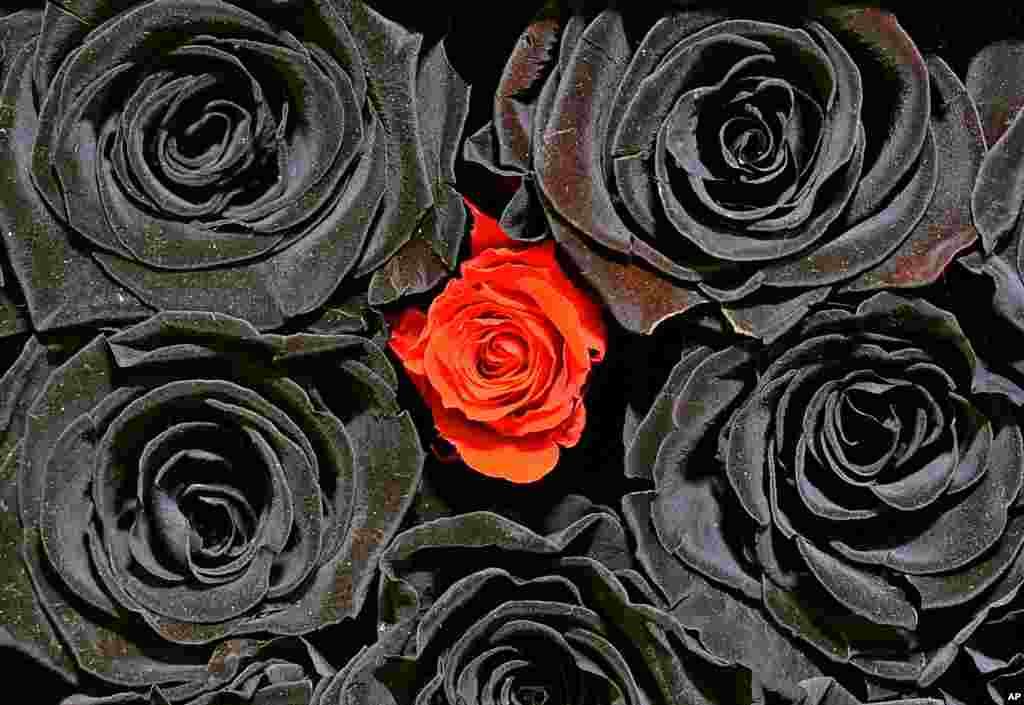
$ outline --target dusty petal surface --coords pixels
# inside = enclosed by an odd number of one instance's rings
[[[876,7],[825,7],[801,18],[749,19],[728,10],[686,8],[668,11],[635,40],[629,35],[623,15],[613,8],[594,15],[542,13],[521,37],[496,91],[494,121],[468,139],[465,156],[503,174],[522,174],[523,184],[502,218],[512,232],[523,219],[524,202],[543,209],[556,238],[626,329],[647,333],[668,318],[708,302],[750,312],[766,297],[788,311],[784,322],[763,313],[743,316],[735,331],[771,342],[791,327],[834,286],[849,282],[860,289],[919,286],[935,280],[954,256],[976,240],[964,194],[970,190],[985,147],[981,125],[962,84],[941,64],[929,65],[893,15]],[[942,109],[933,111],[935,91],[940,93]]]
[[[858,669],[870,689],[882,685],[892,692],[921,692],[939,697],[944,675],[958,659],[971,659],[970,641],[1023,586],[1021,488],[1024,483],[1024,447],[1015,404],[1022,390],[987,371],[954,315],[923,300],[878,293],[855,307],[833,307],[817,311],[767,349],[694,347],[680,361],[628,445],[627,475],[652,481],[654,489],[626,496],[623,507],[637,538],[637,554],[683,624],[700,631],[709,651],[750,666],[766,678],[792,679],[808,669],[808,656],[827,673],[837,667]]]
[[[412,420],[395,402],[396,375],[383,351],[365,338],[342,335],[268,335],[240,319],[198,312],[167,312],[113,335],[98,335],[78,349],[48,348],[32,336],[0,385],[5,410],[4,553],[29,577],[31,589],[16,608],[18,646],[58,669],[68,662],[116,688],[158,688],[169,702],[185,701],[219,689],[258,690],[275,677],[308,692],[312,682],[271,669],[265,679],[242,669],[252,655],[244,634],[301,635],[356,615],[367,594],[379,555],[399,525],[417,487],[424,456]]]
[[[0,229],[15,275],[24,289],[32,324],[40,331],[98,322],[138,320],[155,311],[190,309],[227,313],[267,330],[320,308],[343,282],[359,277],[375,303],[431,287],[453,263],[465,227],[465,213],[454,185],[453,160],[468,106],[468,87],[448,64],[443,44],[423,47],[421,38],[361,3],[315,1],[300,13],[284,13],[272,3],[247,4],[213,0],[89,3],[72,11],[48,1],[43,12],[20,12],[0,19],[6,52],[0,80],[4,108],[0,144],[5,186],[0,191]],[[369,277],[387,265],[389,277]]]
[[[764,691],[745,668],[720,660],[704,649],[664,610],[664,601],[634,568],[622,525],[611,511],[582,501],[570,512],[556,512],[549,533],[539,534],[494,513],[476,512],[424,523],[399,535],[384,556],[378,642],[336,676],[317,705],[340,705],[350,699],[389,705],[408,702],[477,705],[533,705],[540,703],[605,704],[689,703],[715,705],[761,699],[769,703],[835,704],[860,702],[832,680],[818,676],[791,685],[787,692]]]

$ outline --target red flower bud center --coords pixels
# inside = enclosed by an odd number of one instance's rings
[[[529,356],[529,346],[523,338],[511,332],[502,332],[488,339],[482,349],[479,361],[478,368],[481,374],[489,378],[499,377],[522,370]]]

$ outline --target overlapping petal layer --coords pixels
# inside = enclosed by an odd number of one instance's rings
[[[823,9],[799,23],[738,18],[726,10],[669,10],[631,47],[620,11],[608,10],[593,16],[543,13],[523,35],[496,92],[494,120],[467,141],[466,157],[498,172],[523,175],[523,185],[502,217],[515,237],[535,237],[517,228],[531,208],[543,208],[553,234],[625,327],[646,334],[666,318],[710,301],[722,306],[739,333],[773,341],[835,287],[863,289],[918,286],[934,281],[953,257],[976,240],[964,187],[975,179],[985,146],[980,124],[961,83],[940,59],[927,63],[892,15],[879,9],[847,6]],[[782,320],[766,299],[788,311]],[[933,112],[933,93],[944,107]]]
[[[440,436],[453,445],[464,462],[481,473],[522,483],[538,480],[556,467],[560,448],[576,445],[585,426],[584,388],[593,365],[605,358],[606,332],[600,308],[562,270],[551,241],[527,248],[501,246],[512,244],[493,220],[474,207],[474,223],[471,237],[476,254],[461,265],[461,278],[450,280],[424,313],[412,307],[393,315],[390,344],[430,408]]]
[[[366,339],[341,335],[265,335],[243,320],[196,311],[161,314],[112,336],[100,335],[72,354],[57,355],[33,337],[0,384],[9,416],[3,441],[15,470],[4,485],[5,517],[19,528],[4,532],[5,551],[19,551],[31,590],[17,593],[24,581],[11,581],[19,601],[39,607],[22,646],[59,668],[71,658],[85,672],[122,687],[158,686],[170,701],[186,700],[207,692],[255,680],[238,671],[240,658],[216,670],[205,645],[240,649],[236,634],[300,635],[358,614],[374,572],[377,556],[399,524],[417,486],[423,455],[411,418],[397,407],[394,372],[382,351]]]
[[[1012,401],[1021,392],[1005,379],[996,386],[952,314],[923,301],[879,293],[853,309],[835,308],[818,311],[766,350],[694,348],[681,360],[629,445],[627,474],[652,480],[656,489],[627,496],[623,507],[639,535],[639,555],[667,595],[677,594],[675,570],[695,570],[730,595],[759,604],[759,619],[767,619],[766,632],[738,650],[739,661],[772,673],[779,668],[761,654],[788,637],[815,648],[829,660],[861,669],[869,681],[928,688],[945,673],[989,611],[1020,589],[1020,498],[1024,475],[1024,444]],[[686,625],[708,619],[684,600],[676,613]],[[730,628],[729,618],[710,618],[721,629]]]
[[[422,39],[360,3],[315,2],[296,17],[220,0],[163,1],[91,5],[72,14],[54,2],[42,13],[18,13],[3,19],[8,54],[2,72],[5,186],[0,196],[0,217],[13,269],[25,292],[32,323],[41,331],[100,321],[131,321],[155,310],[207,310],[239,316],[266,330],[321,307],[343,281],[372,274],[386,264],[420,273],[426,280],[394,290],[394,281],[366,280],[375,304],[432,286],[452,266],[463,234],[466,215],[452,186],[454,153],[467,108],[468,87],[452,72],[442,43],[421,52]]]

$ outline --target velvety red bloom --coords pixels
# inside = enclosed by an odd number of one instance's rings
[[[471,235],[471,258],[461,265],[461,278],[451,279],[425,312],[411,307],[392,317],[390,345],[430,407],[439,434],[452,444],[465,464],[486,475],[523,483],[538,480],[554,468],[561,448],[576,445],[587,420],[582,391],[593,364],[603,359],[606,347],[606,331],[599,306],[571,281],[557,262],[552,240],[526,248],[508,238],[497,223],[467,201],[474,219]]]

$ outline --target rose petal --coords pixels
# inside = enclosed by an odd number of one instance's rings
[[[511,438],[502,436],[461,419],[457,412],[439,412],[434,408],[434,420],[441,435],[455,446],[464,462],[475,470],[488,476],[502,478],[518,483],[535,482],[554,469],[559,457],[559,447],[549,434],[536,434],[532,436]]]
[[[561,21],[553,13],[542,10],[540,15],[533,20],[523,32],[510,54],[494,94],[494,111],[496,119],[494,128],[496,164],[520,172],[529,171],[532,132],[534,128],[534,105],[523,100],[522,96],[536,89],[537,84],[546,78],[546,72],[554,61]]]
[[[917,286],[935,281],[954,257],[974,242],[978,234],[973,222],[969,194],[962,184],[974,184],[985,153],[985,146],[977,113],[963,85],[942,58],[932,57],[928,62],[935,99],[941,101],[942,109],[932,111],[932,127],[938,146],[939,179],[934,196],[924,215],[897,250],[876,267],[867,271],[845,286],[844,290],[861,291],[890,286]]]
[[[735,303],[722,305],[722,312],[736,333],[760,339],[769,344],[773,342],[783,335],[801,320],[810,308],[827,298],[832,288],[826,286],[775,302],[768,302],[769,295],[762,291],[759,296],[741,299]]]
[[[500,248],[486,251],[464,263],[462,269],[464,280],[485,282],[502,275],[503,264],[522,264],[530,267],[530,281],[522,278],[528,271],[509,268],[516,275],[515,284],[504,287],[513,291],[523,288],[524,292],[531,295],[540,307],[555,324],[570,346],[570,352],[581,367],[587,368],[593,362],[600,362],[605,355],[607,335],[600,306],[569,279],[555,257],[554,242],[547,240],[538,246],[516,250]],[[538,279],[550,286],[550,290],[539,284]]]
[[[938,177],[936,147],[932,132],[928,130],[914,173],[905,187],[882,212],[864,219],[825,245],[790,263],[767,267],[765,283],[777,286],[805,286],[831,284],[850,277],[882,261],[904,240],[924,214],[933,196]]]
[[[626,119],[627,111],[646,80],[663,59],[679,42],[711,25],[724,19],[724,14],[714,10],[688,9],[684,12],[674,12],[658,19],[645,35],[641,43],[634,52],[627,69],[619,85],[608,125],[614,130],[605,158],[614,173],[618,193],[633,219],[646,235],[653,236],[656,228],[655,212],[656,198],[651,180],[642,173],[654,143],[657,125],[661,124],[664,115],[670,107],[668,101],[640,101],[657,114],[648,120],[648,111],[638,111],[642,121]],[[677,80],[682,76],[669,72],[663,75],[669,80]]]
[[[470,85],[451,67],[443,39],[432,47],[420,63],[418,69],[416,99],[421,139],[423,143],[429,179],[434,191],[433,215],[427,224],[426,238],[447,268],[454,268],[464,233],[466,216],[461,197],[450,185],[456,182],[454,168],[458,147],[469,109]]]
[[[765,438],[771,424],[772,414],[770,403],[759,392],[743,406],[730,421],[731,428],[726,461],[726,475],[741,505],[750,517],[761,526],[769,525],[771,518],[765,475]]]
[[[796,542],[801,554],[814,574],[834,598],[857,614],[880,624],[890,624],[916,630],[919,614],[900,589],[878,576],[859,569],[817,548],[802,537],[798,537]]]
[[[728,522],[722,507],[717,498],[717,488],[714,476],[706,475],[702,477],[695,472],[696,468],[681,467],[673,472],[663,471],[665,476],[651,505],[651,519],[661,544],[687,565],[704,575],[756,599],[760,592],[759,584],[726,534]],[[678,433],[668,436],[658,457],[680,455]]]
[[[676,429],[673,412],[678,394],[689,381],[694,370],[712,354],[712,349],[701,346],[685,354],[672,369],[668,378],[645,416],[626,443],[626,475],[633,478],[654,480],[653,473],[660,447],[665,438]],[[703,411],[703,407],[697,406],[698,410]],[[690,424],[684,424],[685,429]]]
[[[1024,123],[1019,118],[1019,111],[1012,123],[995,144],[990,147],[982,162],[972,194],[972,210],[975,224],[987,251],[991,252],[996,245],[1016,224],[1024,201],[1024,170],[1021,166],[1021,152],[1024,147]]]
[[[866,95],[867,102],[886,101],[892,111],[886,134],[873,132],[867,136],[872,141],[867,152],[875,157],[874,162],[866,165],[868,170],[861,180],[846,216],[846,222],[853,224],[874,212],[889,195],[927,147],[926,142],[929,133],[930,89],[928,69],[916,46],[891,12],[876,8],[840,7],[824,9],[824,18],[842,31],[851,32],[871,50],[872,60],[880,62],[892,74],[898,87],[892,95]],[[880,136],[882,140],[880,145],[875,142]]]
[[[369,238],[352,276],[359,278],[376,269],[406,243],[413,234],[425,210],[432,204],[431,187],[419,131],[414,97],[416,93],[416,63],[423,38],[406,30],[369,7],[360,5],[342,9],[353,38],[365,63],[369,90],[388,111],[378,116],[383,139],[386,144],[386,182],[379,219],[374,228],[375,237]]]
[[[534,147],[537,181],[552,205],[569,223],[585,232],[601,244],[620,252],[629,252],[631,236],[615,211],[605,184],[601,166],[603,136],[606,132],[609,103],[600,98],[612,95],[625,68],[628,46],[620,14],[606,10],[588,26],[569,59],[550,116],[544,129],[545,140]],[[587,85],[587,91],[579,91],[577,85]]]
[[[888,505],[903,511],[911,511],[920,509],[934,502],[946,489],[952,480],[960,461],[959,450],[954,442],[953,448],[938,454],[921,468],[901,479],[890,483],[881,483],[870,487],[871,491]]]
[[[1022,480],[1019,470],[1022,454],[1021,431],[1015,426],[1006,426],[997,434],[989,455],[988,466],[984,479],[953,507],[928,526],[911,537],[897,541],[891,548],[858,549],[843,541],[833,540],[830,545],[849,559],[865,563],[882,565],[913,575],[927,575],[949,571],[969,564],[995,543],[1004,532],[1007,521],[1007,508],[1019,491]]]
[[[373,273],[367,297],[368,303],[372,306],[383,306],[391,303],[404,296],[426,291],[438,285],[449,273],[440,257],[434,252],[426,239],[414,236],[400,248],[388,261]],[[451,209],[451,217],[457,220],[461,217],[455,214],[455,209]],[[458,225],[460,233],[463,225]]]
[[[246,629],[296,635],[354,616],[362,606],[375,573],[379,557],[393,536],[418,487],[424,459],[423,451],[409,412],[394,415],[374,415],[360,423],[349,424],[356,466],[360,471],[354,473],[355,485],[351,491],[353,511],[351,519],[344,528],[343,542],[336,552],[321,558],[321,564],[302,595],[291,599],[284,609],[248,620]]]
[[[90,259],[67,242],[67,229],[45,205],[30,179],[34,158],[31,149],[38,125],[31,96],[31,73],[27,67],[34,47],[28,46],[4,60],[8,67],[3,91],[5,104],[22,106],[5,123],[6,137],[0,140],[0,173],[8,186],[0,191],[0,229],[4,234],[11,265],[23,287],[30,315],[37,330],[47,330],[97,319],[127,321],[144,317],[151,311],[127,290],[107,279]],[[40,262],[40,252],[49,254]],[[89,296],[80,295],[88,290]]]
[[[920,594],[922,609],[940,609],[963,604],[984,592],[1008,571],[1024,545],[1024,518],[1017,516],[1010,520],[1005,532],[998,542],[996,549],[983,559],[960,571],[930,575],[910,575],[906,577]]]
[[[1018,41],[1004,40],[986,46],[971,58],[965,82],[967,90],[980,116],[986,146],[990,147],[996,144],[1011,124],[1018,111],[1024,106],[1024,86],[1021,82],[1021,76],[1024,69],[1024,49]]]
[[[833,660],[844,662],[850,658],[850,645],[844,635],[826,623],[821,624],[811,605],[802,603],[799,596],[776,586],[765,577],[762,581],[763,589],[763,602],[768,611],[781,627],[794,636],[808,641]]]
[[[87,613],[58,610],[56,606],[65,604],[65,594],[55,585],[45,578],[40,548],[26,546],[26,558],[33,576],[39,602],[46,608],[62,639],[69,645],[82,669],[107,681],[126,686],[143,686],[162,683],[209,682],[210,674],[204,662],[170,662],[154,658],[146,653],[146,647],[152,644],[113,632],[91,618]],[[233,663],[216,675],[228,680],[234,674]]]
[[[559,245],[569,254],[584,277],[591,281],[603,297],[604,302],[623,326],[632,332],[648,334],[667,318],[685,313],[694,307],[709,300],[698,291],[675,283],[637,264],[623,264],[608,259],[596,253],[586,245],[585,235],[564,221],[556,220],[548,210],[549,223]]]
[[[495,248],[514,248],[519,244],[507,235],[495,219],[484,213],[473,203],[469,199],[464,197],[464,201],[472,216],[472,225],[470,233],[470,241],[471,245],[470,256],[475,257],[485,250]]]
[[[46,495],[41,515],[42,545],[50,562],[67,585],[80,597],[97,609],[110,616],[116,616],[117,608],[94,579],[87,550],[88,525],[92,518],[92,504],[87,488],[91,481],[96,434],[92,418],[85,413],[68,427],[58,440],[47,466],[46,479]]]

